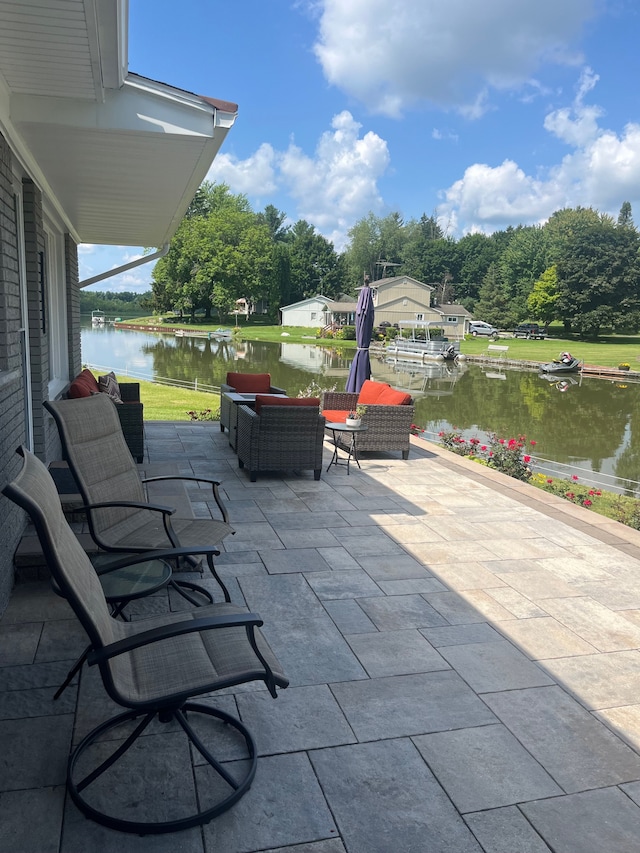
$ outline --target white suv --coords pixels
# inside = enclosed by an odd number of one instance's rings
[[[469,333],[474,337],[479,335],[491,337],[497,337],[499,333],[497,329],[489,324],[481,321],[471,321],[469,325]]]

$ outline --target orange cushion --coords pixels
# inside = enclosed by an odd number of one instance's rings
[[[348,414],[347,410],[342,411],[338,410],[323,410],[322,413],[328,423],[344,423]]]
[[[226,376],[226,383],[235,389],[236,393],[269,393],[271,389],[271,379],[270,374],[266,373],[262,374],[249,374],[230,372]]]
[[[294,398],[256,394],[255,408],[256,414],[259,414],[263,406],[285,406],[289,407],[306,406],[314,406],[319,409],[320,402],[319,398]]]
[[[72,399],[88,397],[93,393],[99,393],[99,388],[98,383],[91,371],[85,368],[71,383],[67,392],[67,396]]]
[[[382,392],[377,401],[377,405],[406,405],[410,404],[412,399],[410,394],[388,387]]]
[[[377,382],[370,380],[365,380],[358,396],[358,404],[376,404],[382,392],[390,387],[387,383]]]

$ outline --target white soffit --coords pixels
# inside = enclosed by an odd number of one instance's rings
[[[201,97],[126,72],[126,24],[129,5],[124,0],[0,0],[0,88],[9,92],[9,116],[4,116],[0,99],[0,123],[36,181],[56,207],[79,242],[157,247],[169,241],[236,117],[237,105]]]

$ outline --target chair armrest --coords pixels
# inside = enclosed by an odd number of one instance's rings
[[[140,402],[140,384],[136,382],[125,383],[119,383],[121,399],[126,403],[135,402]]]
[[[107,566],[94,568],[98,575],[108,574],[113,571],[141,563],[151,560],[168,560],[195,555],[212,556],[219,556],[220,552],[217,548],[210,546],[196,546],[198,547],[184,546],[186,547],[173,548],[161,550],[157,550],[128,555],[112,562]]]
[[[240,613],[231,615],[199,618],[163,625],[120,640],[101,648],[90,652],[87,659],[90,665],[99,664],[119,655],[147,645],[190,633],[226,628],[246,626],[252,633],[253,628],[263,626],[263,621],[257,614],[249,613]]]
[[[192,476],[162,475],[142,479],[143,483],[157,482],[167,480],[175,480],[199,482],[206,483],[211,485],[214,499],[222,516],[225,523],[229,523],[228,512],[219,494],[219,488],[221,482],[206,478]]]
[[[270,390],[269,393],[274,394],[285,394],[287,393],[285,389],[280,388],[276,386],[270,386]]]
[[[220,386],[221,393],[230,392],[234,392],[235,388],[223,382]]]
[[[96,509],[120,507],[135,508],[159,512],[165,515],[171,515],[175,513],[175,508],[141,502],[124,501],[120,502],[116,501],[84,505],[73,509],[72,512],[78,512]]]

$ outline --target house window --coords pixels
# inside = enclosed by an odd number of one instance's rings
[[[316,321],[317,319],[317,312],[311,312],[311,319],[312,321]]]
[[[447,318],[446,322],[448,323],[457,324],[458,320],[458,318],[456,317],[447,317]]]
[[[422,313],[417,313],[415,316],[416,321],[424,321],[424,314]]]

